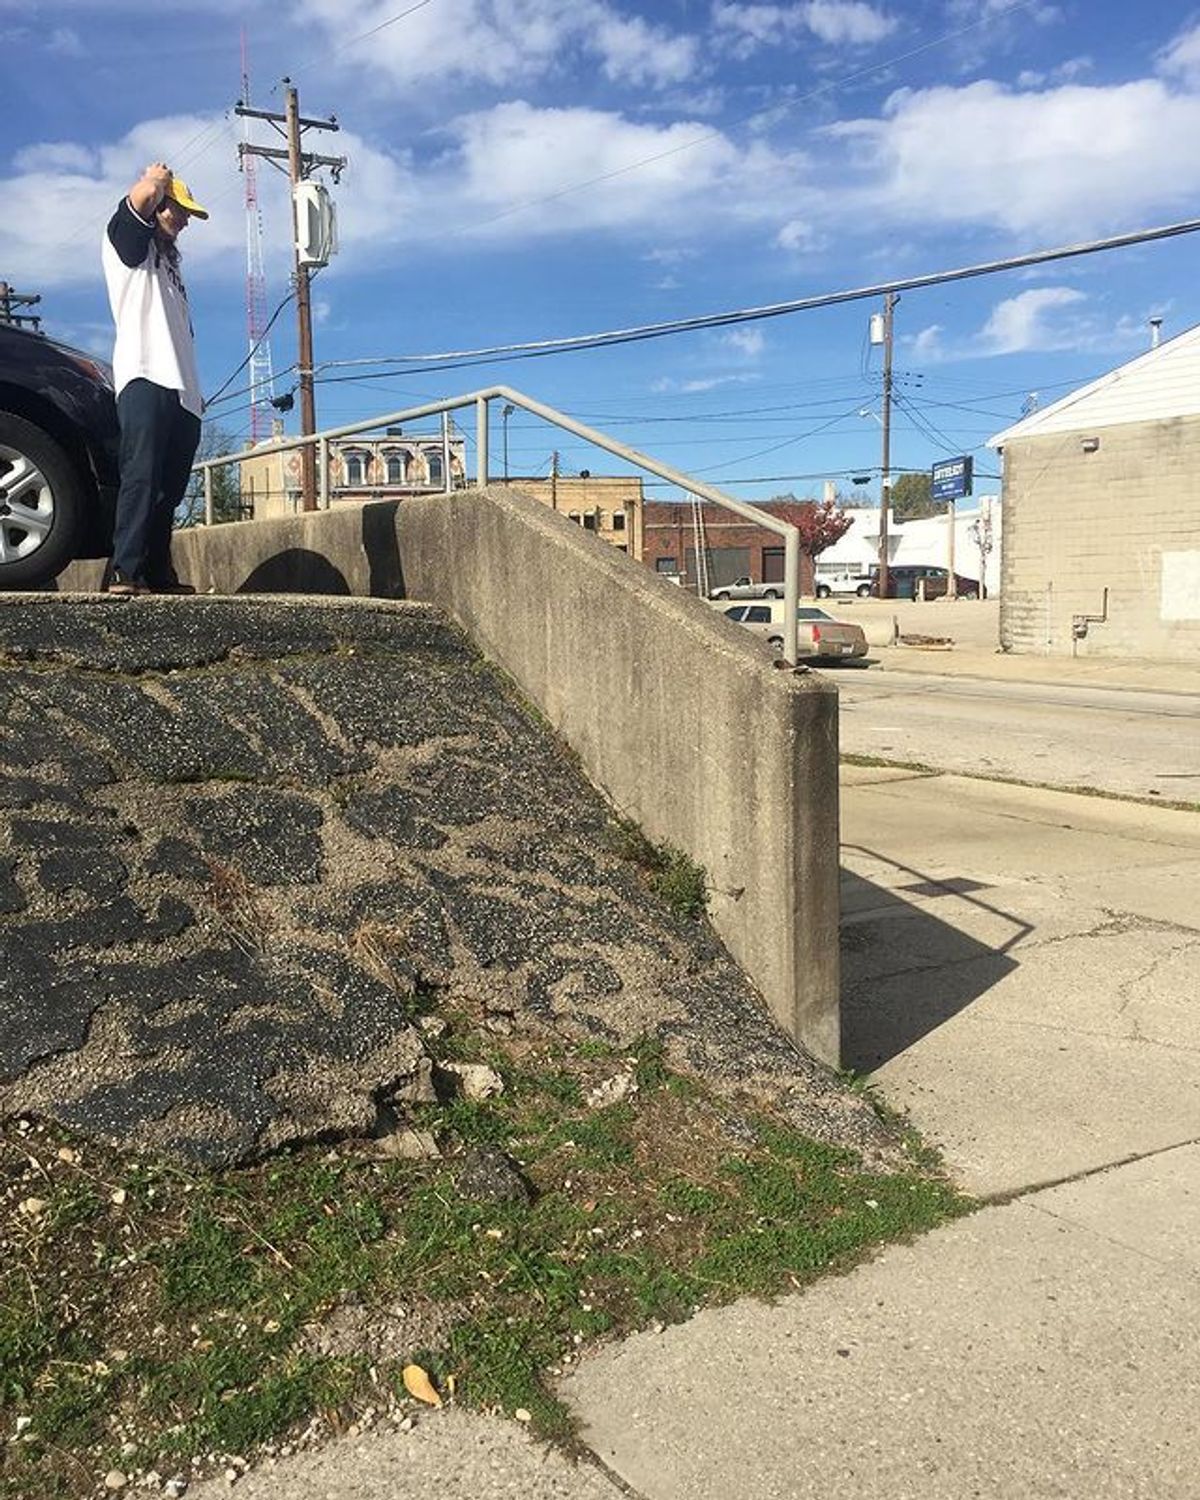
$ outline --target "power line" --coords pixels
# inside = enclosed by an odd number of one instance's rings
[[[232,382],[250,363],[255,353],[270,333],[271,328],[282,310],[295,297],[295,291],[290,291],[276,307],[258,340],[242,362],[232,373],[212,397],[206,399],[203,404],[206,411],[220,400],[223,393]],[[227,401],[234,397],[224,397]]]
[[[369,376],[321,377],[331,384],[365,378],[394,378],[419,371],[453,369],[503,359],[528,358],[653,339],[679,333],[734,325],[930,287],[1187,235],[1200,230],[1200,218],[1167,225],[942,271],[766,305],[587,334],[461,350],[326,362],[321,368],[347,368],[362,365],[406,365],[412,369],[376,370]]]

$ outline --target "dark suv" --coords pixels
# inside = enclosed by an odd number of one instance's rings
[[[47,586],[73,559],[109,555],[117,484],[118,429],[110,369],[88,354],[16,326],[0,323],[0,589]]]
[[[896,599],[916,599],[920,597],[919,583],[923,580],[925,600],[945,597],[948,591],[949,572],[946,568],[930,565],[891,565],[888,570],[889,580],[888,597]],[[980,581],[955,573],[956,595],[965,599],[978,599],[980,595]],[[874,596],[879,596],[878,568],[871,568],[872,582],[871,591]]]

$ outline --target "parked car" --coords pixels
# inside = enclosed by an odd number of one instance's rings
[[[783,582],[773,582],[755,583],[748,577],[740,577],[731,584],[722,584],[711,589],[709,597],[714,600],[743,599],[782,599],[784,591]]]
[[[866,656],[867,642],[862,628],[857,624],[839,621],[822,609],[814,606],[800,606],[797,611],[798,625],[797,651],[800,658],[851,659]],[[745,626],[764,638],[770,646],[778,650],[783,646],[783,605],[765,603],[733,605],[723,611],[725,617]]]
[[[0,589],[46,586],[74,559],[109,555],[117,485],[118,429],[111,370],[90,355],[21,327],[0,323]]]
[[[948,593],[949,572],[947,568],[930,565],[891,565],[889,569],[888,597],[896,599],[915,599],[920,597],[919,583],[924,580],[924,596],[926,600],[942,598]],[[958,597],[977,600],[980,596],[980,581],[955,573],[956,591]],[[872,568],[871,593],[878,597],[879,591],[878,568]]]
[[[867,597],[873,592],[873,578],[869,572],[845,572],[817,577],[815,584],[815,593],[817,598],[855,595],[859,597]]]

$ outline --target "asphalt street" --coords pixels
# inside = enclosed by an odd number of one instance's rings
[[[1200,694],[970,678],[860,668],[836,672],[841,699],[841,746],[843,753],[878,756],[891,761],[914,762],[960,773],[1012,778],[1065,787],[1086,787],[1128,795],[1161,797],[1165,801],[1200,801]]]

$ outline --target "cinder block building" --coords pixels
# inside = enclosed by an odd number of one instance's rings
[[[1003,452],[1003,536],[1001,558],[1000,640],[1005,649],[1023,653],[1153,658],[1196,662],[1200,653],[1200,325],[1151,350],[993,437],[989,445]]]

